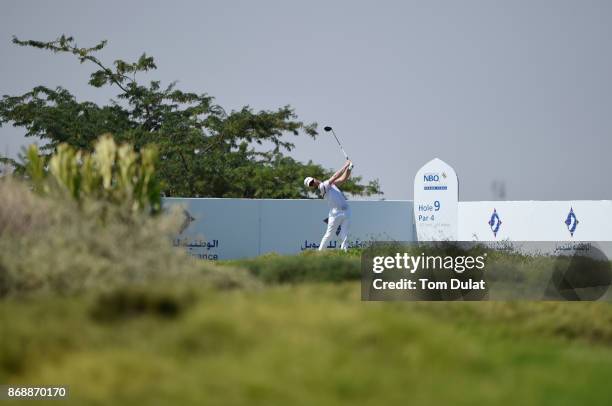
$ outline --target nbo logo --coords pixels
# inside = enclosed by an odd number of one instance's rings
[[[428,173],[424,174],[424,181],[427,182],[438,182],[440,179],[438,174],[436,173]]]

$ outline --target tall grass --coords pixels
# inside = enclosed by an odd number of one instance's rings
[[[33,144],[28,148],[25,174],[34,190],[42,194],[72,198],[80,204],[96,202],[111,204],[135,212],[158,212],[161,208],[160,186],[155,174],[155,167],[158,153],[154,147],[145,147],[136,152],[130,144],[117,145],[110,134],[105,134],[97,140],[92,153],[84,152],[66,144],[60,144],[55,152],[49,157],[39,155],[37,147]]]
[[[183,284],[195,287],[215,286],[230,287],[252,283],[251,278],[242,270],[222,268],[209,263],[197,262],[181,250],[172,247],[170,239],[179,227],[180,217],[177,212],[153,217],[143,213],[134,213],[126,218],[122,209],[107,203],[93,202],[94,207],[68,199],[52,199],[35,195],[25,184],[8,179],[0,182],[0,296],[19,295],[35,292],[44,292],[60,294],[74,294],[90,290],[107,291],[132,285],[173,284]],[[104,207],[105,217],[103,222],[98,215],[100,207]]]

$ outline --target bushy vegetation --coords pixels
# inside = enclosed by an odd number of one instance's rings
[[[27,183],[4,178],[0,185],[0,382],[15,385],[71,385],[68,404],[111,405],[151,404],[324,405],[355,403],[369,405],[392,404],[609,404],[608,382],[612,376],[612,307],[607,303],[366,303],[360,301],[360,251],[319,253],[309,252],[294,256],[271,255],[216,264],[199,262],[169,243],[182,218],[156,209],[155,188],[145,158],[128,148],[118,147],[106,137],[91,156],[60,146],[55,157],[43,162],[32,149]],[[545,265],[517,256],[514,264],[524,267]],[[107,156],[109,165],[101,164],[98,154]]]
[[[81,205],[111,205],[115,207],[123,207],[134,212],[145,212],[156,213],[161,209],[160,186],[155,174],[155,168],[157,160],[157,153],[155,147],[146,147],[136,152],[130,144],[117,145],[110,133],[100,137],[94,144],[93,153],[90,154],[64,143],[58,145],[57,150],[49,157],[41,156],[36,145],[32,145],[28,148],[25,174],[35,191],[57,197],[70,197]]]
[[[0,296],[21,296],[28,293],[75,294],[90,291],[106,291],[131,285],[182,284],[201,288],[212,285],[230,287],[249,282],[253,279],[240,270],[220,268],[212,264],[198,262],[171,246],[170,239],[179,227],[180,217],[171,213],[153,217],[145,213],[132,213],[127,219],[122,208],[103,202],[95,202],[92,210],[72,199],[43,197],[36,195],[24,184],[7,179],[0,182]],[[103,222],[98,214],[101,210],[106,213]]]
[[[250,259],[227,261],[223,263],[246,269],[255,277],[266,283],[271,284],[311,282],[336,282],[360,279],[361,273],[359,251],[353,253],[331,252],[326,253],[312,252],[306,252],[300,255],[290,256],[284,256],[276,254],[269,254]]]

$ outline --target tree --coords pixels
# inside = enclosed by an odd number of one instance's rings
[[[111,67],[106,65],[94,55],[106,46],[106,40],[90,48],[79,47],[73,37],[62,36],[55,41],[47,42],[13,39],[15,45],[32,47],[76,56],[80,63],[91,63],[97,68],[90,76],[89,84],[94,87],[115,86],[119,92],[116,99],[103,106],[90,102],[80,102],[67,90],[61,87],[53,89],[39,86],[20,96],[4,96],[0,101],[0,126],[10,123],[26,130],[25,136],[39,138],[46,142],[43,151],[52,152],[61,142],[91,152],[95,141],[101,134],[112,133],[118,142],[130,142],[137,149],[154,143],[159,151],[158,175],[161,179],[164,194],[168,196],[274,198],[290,198],[309,197],[309,192],[301,182],[306,175],[322,177],[330,176],[331,172],[312,162],[300,163],[286,155],[295,146],[285,138],[287,134],[317,137],[316,123],[308,124],[298,121],[294,110],[288,105],[273,111],[254,112],[249,106],[227,113],[211,96],[178,90],[173,82],[164,88],[158,80],[144,85],[136,80],[139,73],[157,69],[153,57],[144,54],[134,62],[116,60]],[[382,194],[377,179],[364,185],[357,175],[343,186],[346,191],[356,195]],[[254,144],[265,145],[271,145],[269,150],[256,149]]]

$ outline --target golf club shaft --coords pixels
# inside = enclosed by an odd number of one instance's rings
[[[343,148],[340,142],[333,129],[331,129],[331,131],[333,135],[341,149],[346,159],[349,160],[349,158],[347,154]]]

